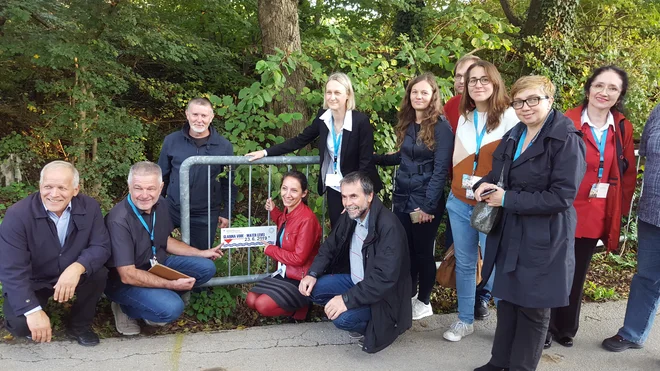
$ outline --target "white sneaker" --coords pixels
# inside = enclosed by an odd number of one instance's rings
[[[450,329],[444,332],[443,336],[446,340],[454,342],[460,341],[464,337],[469,335],[473,333],[474,329],[473,324],[467,324],[459,320],[451,325]]]
[[[413,302],[412,313],[412,320],[418,320],[433,315],[432,306],[424,303],[419,300],[415,299]]]
[[[114,317],[115,321],[115,325],[118,332],[123,335],[131,336],[140,334],[141,329],[136,320],[132,319],[125,314],[122,310],[119,304],[115,302],[111,302],[111,307]]]
[[[168,322],[155,322],[145,319],[144,320],[145,324],[149,325],[147,326],[158,327],[162,327],[168,324]]]

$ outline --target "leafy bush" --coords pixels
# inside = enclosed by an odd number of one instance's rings
[[[185,311],[186,315],[194,316],[199,320],[203,322],[213,321],[220,323],[232,314],[237,304],[237,297],[241,297],[244,295],[239,288],[223,286],[224,287],[215,287],[199,292],[192,292],[190,302]]]
[[[618,299],[619,297],[614,288],[608,288],[598,285],[592,281],[586,281],[584,288],[584,294],[590,298],[595,301],[599,301],[614,300]]]

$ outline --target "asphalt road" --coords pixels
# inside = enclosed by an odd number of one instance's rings
[[[455,318],[456,314],[432,316],[415,322],[413,328],[402,336],[391,346],[376,354],[367,354],[344,332],[335,329],[331,323],[310,323],[272,326],[208,333],[184,334],[153,337],[144,336],[106,339],[97,347],[86,348],[69,341],[60,341],[49,344],[18,343],[14,344],[0,344],[0,371],[30,371],[34,370],[61,371],[91,370],[96,371],[202,370],[210,371],[263,370],[354,370],[471,370],[488,362],[496,321],[494,312],[488,320],[475,323],[475,333],[454,344],[442,339],[442,334]],[[545,351],[538,370],[543,371],[565,370],[588,371],[629,370],[660,371],[660,328],[653,329],[644,349],[610,353],[600,347],[601,340],[614,334],[623,323],[626,301],[601,304],[587,304],[583,306],[581,328],[573,348],[565,348],[555,343],[550,349]]]

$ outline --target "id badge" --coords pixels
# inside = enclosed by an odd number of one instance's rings
[[[328,173],[330,174],[326,174],[325,185],[329,187],[340,187],[340,182],[342,178],[340,174]]]
[[[158,264],[156,259],[154,258],[150,259],[149,260],[151,267],[153,267]]]
[[[474,193],[472,189],[466,189],[466,198],[470,200],[474,200],[475,198]]]
[[[589,198],[599,198],[603,199],[607,197],[607,195],[609,187],[609,183],[595,183],[597,184],[593,184],[590,190],[589,194]]]

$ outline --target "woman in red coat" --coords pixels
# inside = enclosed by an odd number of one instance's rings
[[[309,299],[301,294],[298,289],[299,282],[306,274],[319,249],[322,232],[320,224],[315,214],[305,203],[308,185],[305,175],[297,171],[290,171],[284,175],[280,192],[285,212],[280,211],[269,197],[265,207],[270,213],[278,228],[276,245],[266,245],[263,253],[278,261],[278,269],[275,275],[260,281],[248,294],[246,300],[248,307],[257,310],[262,316],[292,316],[297,320],[305,319],[309,306]]]
[[[605,66],[596,69],[586,82],[584,88],[585,97],[582,105],[566,112],[566,116],[571,119],[582,133],[586,148],[587,169],[574,203],[577,214],[577,222],[575,244],[575,273],[569,300],[570,306],[553,309],[545,348],[550,347],[553,338],[562,345],[571,347],[579,326],[579,317],[584,284],[591,259],[599,239],[603,241],[609,252],[618,248],[621,225],[621,216],[629,210],[636,183],[636,174],[633,135],[633,127],[623,114],[623,104],[628,86],[628,78],[626,72],[615,66]]]

